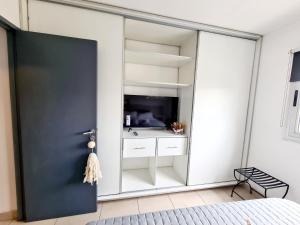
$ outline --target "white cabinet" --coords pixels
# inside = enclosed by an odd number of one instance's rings
[[[158,149],[158,156],[169,156],[182,155],[186,154],[187,142],[187,138],[158,138],[157,151]]]
[[[190,185],[204,184],[229,181],[233,179],[233,169],[241,166],[242,154],[249,96],[255,48],[255,41],[210,33],[200,32],[199,39],[198,57],[196,77],[196,86],[194,98],[193,119],[190,160],[190,165],[188,183]]]
[[[156,146],[156,139],[154,138],[146,138],[144,139],[124,139],[123,142],[123,158],[127,158],[146,157],[153,157],[155,156]]]
[[[31,0],[29,3],[29,27],[31,31],[82,38],[96,40],[98,44],[98,80],[97,87],[98,91],[97,96],[97,129],[98,152],[103,176],[98,187],[98,194],[103,195],[115,194],[119,193],[120,181],[121,136],[122,112],[122,95],[123,59],[123,17],[115,15],[79,8],[46,2]]]
[[[183,135],[174,135],[172,132],[163,130],[138,130],[139,136],[134,136],[127,131],[124,131],[123,136],[123,148],[122,171],[122,192],[128,192],[142,190],[182,186],[186,184],[187,166],[188,159],[187,150],[187,137]]]

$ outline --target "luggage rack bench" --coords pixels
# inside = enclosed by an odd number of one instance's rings
[[[234,193],[240,197],[241,199],[245,199],[243,197],[238,194],[235,190],[238,186],[245,183],[249,185],[250,189],[250,193],[251,195],[253,191],[265,198],[267,198],[267,191],[270,189],[285,187],[287,189],[286,190],[282,198],[285,198],[289,190],[289,185],[286,183],[262,171],[254,167],[247,167],[249,168],[244,168],[234,169],[234,176],[237,181],[237,183],[233,188],[231,193],[231,197],[232,197]],[[262,194],[254,189],[252,187],[249,182],[249,180],[253,182],[264,189],[264,194]],[[240,178],[236,175],[241,174]]]

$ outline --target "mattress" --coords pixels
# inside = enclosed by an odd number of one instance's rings
[[[90,222],[86,225],[246,225],[248,219],[252,225],[300,225],[300,205],[291,201],[282,199],[271,198],[269,199],[261,199],[244,201],[223,203],[211,205],[200,206],[170,210],[120,217],[106,219]]]

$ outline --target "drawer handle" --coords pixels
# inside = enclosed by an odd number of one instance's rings
[[[134,149],[137,150],[141,150],[146,148],[144,147],[135,147]]]
[[[179,147],[177,146],[170,146],[166,148],[170,149],[175,149]]]

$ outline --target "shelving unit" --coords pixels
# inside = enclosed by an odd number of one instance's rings
[[[125,192],[153,189],[155,187],[152,180],[150,173],[148,169],[131,169],[127,170],[123,170],[122,175],[122,191]]]
[[[174,97],[178,97],[178,121],[183,122],[186,126],[186,134],[182,135],[174,135],[171,131],[154,129],[136,130],[139,136],[135,136],[126,129],[123,134],[122,183],[121,192],[129,192],[164,188],[185,186],[187,179],[188,155],[188,143],[190,131],[193,96],[193,91],[197,38],[197,32],[189,30],[161,25],[147,22],[126,19],[125,23],[124,76],[124,95],[131,95],[159,96]],[[133,141],[130,139],[137,139]]]
[[[186,182],[187,164],[186,144],[184,144],[187,138],[185,135],[176,135],[168,130],[135,130],[138,132],[138,136],[134,136],[132,131],[130,132],[126,129],[123,130],[123,155],[122,186],[122,191],[126,192],[171,187],[175,187],[184,186]],[[141,157],[139,154],[130,154],[132,157],[124,156],[124,151],[130,151],[134,152],[136,148],[135,145],[139,147],[140,151],[144,151],[145,155]],[[177,150],[184,149],[183,154],[179,155],[175,150],[173,155],[171,150],[166,155],[165,148],[170,145]],[[150,152],[155,149],[156,151],[155,155],[149,156],[146,151]],[[153,146],[149,145],[149,141],[157,144]],[[151,146],[150,148],[146,146]],[[127,145],[131,143],[131,145]]]
[[[157,188],[172,187],[182,186],[185,185],[185,182],[180,178],[176,172],[173,167],[169,166],[167,167],[159,167],[157,168],[156,179],[156,186]]]
[[[176,187],[185,185],[186,183],[187,166],[187,159],[188,159],[186,155],[181,155],[183,156],[159,156],[157,157],[156,168],[156,188]]]
[[[125,62],[128,63],[142,64],[149,65],[163,66],[172,67],[180,67],[186,64],[187,63],[192,61],[192,58],[187,56],[176,55],[170,54],[166,54],[155,52],[139,51],[127,50],[129,49],[125,50]]]
[[[146,81],[141,81],[129,80],[125,80],[125,85],[134,86],[152,87],[167,88],[175,88],[173,89],[189,87],[191,86],[191,84],[179,83],[164,82]]]
[[[155,157],[141,157],[137,158],[133,157],[134,158],[123,158],[122,173],[122,192],[126,192],[143,190],[147,190],[155,188],[156,170],[156,161]]]

